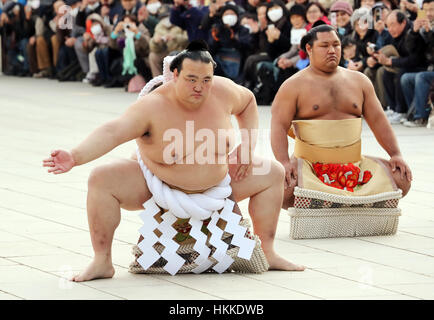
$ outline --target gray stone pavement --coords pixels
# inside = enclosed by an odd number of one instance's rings
[[[434,157],[434,130],[394,126],[403,154],[414,172],[413,186],[408,196],[401,201],[402,214],[397,235],[391,236],[310,240],[290,240],[289,235],[289,217],[285,210],[281,211],[275,246],[280,254],[292,261],[306,265],[308,269],[302,273],[279,272],[275,271],[257,275],[250,274],[158,275],[135,275],[128,273],[128,266],[132,260],[131,247],[136,241],[141,223],[137,212],[123,211],[121,223],[115,234],[113,255],[116,273],[114,278],[83,283],[69,283],[65,278],[87,266],[93,255],[87,224],[86,209],[87,176],[92,168],[115,159],[129,157],[134,149],[134,143],[130,142],[117,148],[102,158],[59,176],[50,175],[40,164],[53,148],[72,148],[97,126],[121,113],[136,99],[136,95],[126,93],[121,89],[96,88],[80,83],[61,83],[51,80],[8,77],[0,76],[0,299],[289,299],[434,299],[434,172],[432,168]],[[273,158],[267,135],[270,123],[270,107],[259,107],[261,134],[257,153]],[[365,123],[363,131],[363,153],[387,157]],[[244,216],[248,217],[247,202],[240,203]]]

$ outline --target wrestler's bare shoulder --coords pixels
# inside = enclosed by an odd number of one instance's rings
[[[282,89],[290,89],[294,90],[295,89],[302,86],[302,81],[307,81],[310,77],[309,72],[305,69],[299,71],[284,81],[281,86]]]
[[[355,81],[359,81],[363,82],[370,81],[368,77],[363,73],[361,72],[348,69],[342,67],[338,67],[339,72],[341,76],[347,78],[348,80]]]
[[[313,79],[310,74],[305,68],[284,81],[280,87],[274,101],[276,106],[286,105],[287,105],[290,100],[293,104],[297,101],[299,96],[303,94],[306,90],[306,84],[311,83]]]
[[[308,67],[298,72],[286,80],[282,85],[282,89],[287,89],[293,91],[297,91],[298,90],[302,91],[309,90],[310,92],[311,86],[315,86],[315,88],[319,88],[323,85],[330,85],[330,81],[335,82],[340,85],[358,83],[359,85],[366,84],[366,81],[370,80],[362,73],[357,71],[353,71],[342,67],[337,67],[336,71],[332,73],[328,74],[320,75],[313,71]]]
[[[171,80],[170,82],[166,83],[155,89],[151,92],[140,98],[136,103],[145,117],[149,118],[153,118],[158,117],[162,115],[167,115],[167,112],[173,112],[174,110],[173,106],[177,104],[174,97],[174,84]]]
[[[230,91],[235,89],[234,88],[238,85],[235,82],[228,78],[220,76],[213,76],[213,89],[216,90]]]
[[[253,93],[248,89],[242,86],[237,84],[230,79],[218,76],[214,76],[213,83],[212,91],[213,101],[222,108],[230,114],[236,114],[242,110],[244,106],[248,104],[254,97]]]
[[[233,81],[231,79],[219,76],[214,76],[213,79],[213,94],[217,96],[221,99],[232,99],[238,97],[241,91],[247,90],[247,89],[237,84]]]
[[[158,110],[162,108],[160,107],[169,101],[168,97],[169,99],[167,88],[163,88],[168,85],[166,83],[158,88],[151,92],[139,98],[135,104],[141,109],[144,111],[149,112],[153,112]]]

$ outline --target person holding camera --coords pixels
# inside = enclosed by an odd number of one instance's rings
[[[152,78],[162,74],[163,70],[163,59],[171,53],[180,51],[187,47],[188,43],[188,37],[187,32],[183,30],[179,27],[171,23],[168,10],[160,16],[160,21],[156,26],[154,35],[150,41],[149,65],[152,73]]]
[[[97,0],[82,0],[79,10],[76,17],[76,24],[80,26],[85,27],[86,20],[88,16],[94,13],[100,14],[101,12],[101,6],[99,1]]]
[[[155,28],[159,21],[158,18],[150,14],[146,6],[147,5],[142,5],[139,9],[137,14],[138,22],[139,24],[143,24],[149,32],[151,37],[154,35]]]
[[[423,46],[424,46],[420,37],[419,42],[414,51],[409,51],[406,45],[406,38],[411,30],[412,26],[411,22],[401,10],[393,10],[388,16],[386,22],[389,32],[392,38],[391,46],[383,47],[380,52],[373,54],[379,64],[383,65],[386,70],[384,71],[383,80],[386,92],[386,98],[393,114],[389,115],[389,121],[393,124],[398,124],[405,120],[407,116],[408,107],[403,94],[402,88],[400,84],[400,80],[403,74],[407,72],[416,72],[424,69]]]
[[[361,51],[358,43],[353,37],[348,36],[343,38],[341,46],[342,47],[343,65],[347,69],[355,71],[363,71],[363,61],[364,57]]]
[[[371,10],[366,7],[362,7],[356,10],[355,10],[351,18],[351,23],[354,31],[352,32],[351,37],[357,43],[358,49],[363,57],[363,59],[355,64],[355,70],[363,72],[367,65],[367,59],[370,57],[367,48],[369,43],[376,43],[378,38],[378,32],[374,29],[369,28],[372,21]]]
[[[212,27],[210,40],[209,41],[210,51],[217,63],[216,75],[220,75],[231,79],[238,83],[241,83],[241,71],[247,54],[251,48],[251,38],[249,30],[240,24],[240,18],[239,7],[231,4],[227,4],[220,9],[221,17],[219,21]]]
[[[6,59],[4,66],[4,74],[11,75],[25,76],[29,74],[29,67],[27,51],[27,45],[30,37],[34,30],[31,18],[31,9],[28,5],[25,10],[24,5],[14,2],[6,3],[0,16],[0,27],[3,43],[5,50],[4,54]]]
[[[208,14],[209,8],[200,6],[197,5],[197,0],[174,0],[174,6],[170,10],[170,22],[184,30],[186,30],[188,35],[189,41],[198,40],[206,40],[208,36],[208,30],[203,30],[201,27],[201,23],[203,16]]]
[[[147,77],[146,70],[147,72],[146,60],[150,51],[150,36],[149,32],[143,24],[137,25],[137,18],[133,15],[126,15],[116,26],[110,36],[109,45],[110,48],[118,54],[113,54],[113,57],[120,53],[120,57],[117,57],[110,62],[109,66],[111,73],[111,80],[103,86],[108,87],[122,87],[135,75],[139,73],[145,78]]]
[[[241,18],[241,25],[248,29],[250,34],[252,46],[246,57],[244,64],[242,73],[243,75],[243,80],[242,85],[251,90],[255,87],[256,81],[256,66],[260,61],[269,60],[267,53],[266,54],[267,47],[266,43],[267,41],[265,33],[261,31],[261,23],[256,13],[245,13]],[[264,17],[266,22],[265,12],[266,6],[263,5],[258,8],[264,8]]]
[[[38,37],[43,39],[42,35],[43,29],[40,25],[44,26],[42,20],[40,16],[41,14],[41,4],[39,0],[28,1],[28,2],[24,9],[26,18],[31,26],[29,36],[28,42],[26,48],[27,57],[28,57],[29,70],[30,76],[36,74],[45,68],[50,68],[50,60],[48,59],[45,61],[41,60],[42,55],[39,53],[39,60],[37,52],[41,53],[41,51],[47,53],[47,57],[49,58],[49,54],[48,45],[45,40],[41,41],[37,41]],[[47,65],[44,65],[44,62],[47,62]],[[37,42],[40,44],[37,47]]]
[[[69,9],[64,1],[57,0],[53,5],[54,11],[56,15],[49,23],[49,25],[54,34],[51,37],[51,42],[53,62],[54,69],[56,73],[56,78],[60,81],[72,81],[81,80],[84,76],[82,71],[78,64],[77,58],[74,47],[76,39],[77,32],[74,21]]]
[[[385,70],[384,66],[380,64],[374,56],[374,54],[378,53],[381,48],[391,43],[393,39],[387,29],[385,21],[386,21],[387,17],[391,11],[387,6],[382,3],[377,3],[372,7],[372,12],[374,27],[378,34],[376,43],[368,42],[366,46],[366,53],[369,55],[366,60],[366,66],[364,70],[364,74],[369,77],[374,86],[376,94],[383,108],[386,109],[388,105],[385,94],[385,89],[383,79],[383,75]]]
[[[290,21],[292,26],[291,31],[291,48],[286,52],[275,59],[274,63],[278,69],[278,74],[276,83],[276,87],[280,87],[284,81],[299,71],[297,65],[300,60],[299,52],[300,48],[300,43],[302,38],[307,32],[305,28],[307,23],[305,15],[305,10],[303,6],[297,4],[292,6],[289,12]]]
[[[268,20],[268,26],[265,32],[267,39],[267,52],[271,60],[273,60],[282,54],[290,49],[291,45],[291,23],[290,23],[288,11],[284,5],[280,0],[275,0],[269,4],[266,13]]]
[[[100,15],[102,6],[98,0],[82,0],[81,4],[78,11],[75,21],[76,25],[85,29],[87,17],[95,13]],[[89,71],[89,54],[83,46],[84,37],[81,35],[68,41],[74,42],[74,47],[82,72],[86,74],[86,78],[90,76]]]
[[[423,4],[423,8],[425,15],[415,20],[413,27],[406,40],[407,49],[410,51],[418,50],[421,37],[423,40],[424,56],[427,63],[427,67],[425,71],[418,72],[404,73],[401,79],[401,84],[405,99],[409,106],[414,105],[413,120],[404,122],[404,126],[411,127],[420,127],[426,125],[431,109],[427,104],[430,89],[434,83],[434,0],[425,0]]]
[[[343,37],[352,33],[353,31],[351,23],[351,17],[353,13],[353,9],[349,3],[345,1],[337,1],[332,4],[330,9],[331,23],[334,24],[334,19],[336,22],[336,27],[339,34]],[[334,18],[332,18],[334,14]]]
[[[97,86],[108,82],[110,78],[108,70],[109,60],[109,51],[108,44],[111,31],[111,26],[105,22],[102,16],[95,13],[88,16],[86,23],[88,27],[86,31],[83,35],[83,48],[89,55],[89,63],[90,69],[88,74],[83,82],[92,84]]]
[[[210,31],[213,25],[214,25],[219,22],[219,20],[222,14],[221,10],[224,5],[229,4],[236,6],[239,14],[241,15],[244,13],[244,9],[236,4],[234,1],[230,0],[210,0],[210,2],[208,8],[208,14],[205,14],[202,19],[201,24],[201,29],[205,31]]]
[[[414,2],[416,1],[410,0],[400,0],[399,5],[400,10],[405,13],[408,19],[412,21],[413,21],[416,19],[419,8],[417,3]]]

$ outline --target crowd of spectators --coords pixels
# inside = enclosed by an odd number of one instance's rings
[[[391,123],[400,123],[412,127],[425,125],[431,110],[430,101],[434,79],[434,0],[314,0],[177,0],[0,0],[0,25],[2,68],[4,74],[14,76],[57,79],[61,81],[82,81],[94,86],[121,87],[134,91],[143,86],[145,82],[162,73],[164,56],[175,54],[185,48],[189,41],[200,39],[207,41],[211,53],[217,62],[216,75],[225,76],[252,90],[260,104],[269,104],[280,86],[286,79],[309,65],[308,55],[299,48],[300,40],[307,31],[320,24],[329,24],[336,28],[342,40],[342,58],[339,66],[363,73],[371,79],[378,97]]]

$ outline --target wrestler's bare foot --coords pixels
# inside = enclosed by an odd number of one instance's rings
[[[269,269],[270,270],[292,271],[304,271],[305,267],[301,265],[294,264],[290,262],[278,255],[273,251],[269,252],[264,252],[266,256],[267,260],[270,266]]]
[[[87,268],[77,275],[71,278],[70,281],[79,282],[88,281],[96,279],[108,278],[112,278],[115,272],[115,270],[110,260],[104,259],[99,259],[95,258],[92,262]]]

